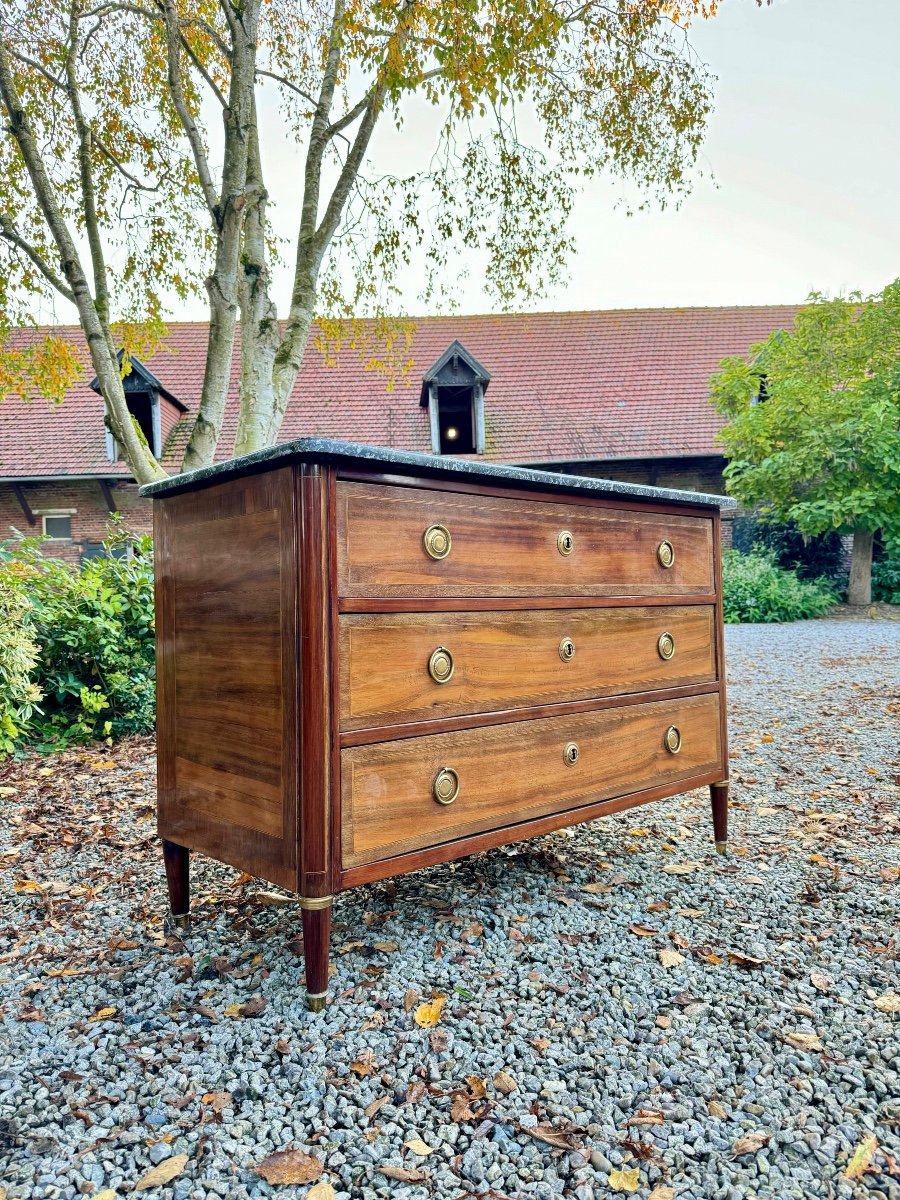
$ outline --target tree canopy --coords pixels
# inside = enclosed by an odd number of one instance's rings
[[[206,292],[209,306],[209,339],[204,384],[184,466],[202,466],[214,457],[228,393],[236,331],[240,328],[240,415],[235,450],[244,453],[275,441],[316,315],[325,322],[386,315],[396,306],[396,280],[415,255],[425,263],[422,298],[435,297],[460,246],[483,252],[486,284],[501,305],[539,295],[559,279],[572,248],[566,220],[580,182],[604,170],[637,184],[647,201],[677,201],[688,190],[712,99],[710,76],[692,51],[686,32],[690,19],[715,13],[715,0],[286,0],[7,0],[0,19],[0,388],[61,397],[83,365],[60,338],[17,340],[5,335],[66,299],[77,311],[114,434],[141,483],[163,474],[126,406],[116,349],[136,354],[161,335],[168,299]],[[416,173],[396,178],[370,160],[373,131],[384,120],[402,128],[408,100],[417,95],[434,107],[434,137]],[[259,116],[276,97],[282,137],[304,147],[304,167],[287,196],[269,196]],[[270,275],[278,252],[266,208],[274,199],[293,215],[293,284],[286,312],[275,310]]]
[[[851,579],[851,602],[869,602],[873,534],[882,531],[894,537],[900,532],[900,283],[898,279],[876,294],[829,298],[814,292],[799,313],[792,330],[774,332],[766,342],[751,347],[748,357],[725,358],[711,383],[712,400],[729,419],[720,436],[729,460],[725,473],[731,491],[743,504],[758,505],[782,519],[792,520],[809,536],[832,530],[855,535]]]

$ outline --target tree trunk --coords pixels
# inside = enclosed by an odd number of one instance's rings
[[[848,604],[853,605],[867,605],[871,603],[871,582],[874,533],[868,530],[856,529],[853,534],[852,554],[848,593]]]

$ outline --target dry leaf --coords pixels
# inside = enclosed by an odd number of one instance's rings
[[[516,1091],[518,1086],[513,1077],[505,1071],[498,1071],[493,1078],[493,1084],[497,1091],[504,1095],[509,1095]]]
[[[521,1131],[537,1140],[556,1148],[565,1149],[579,1149],[579,1144],[575,1139],[575,1130],[567,1127],[556,1128],[548,1123],[541,1123],[532,1127],[522,1127]]]
[[[386,1094],[377,1098],[365,1107],[364,1111],[367,1117],[371,1118],[375,1116],[380,1109],[388,1102],[389,1098]]]
[[[707,1107],[710,1115],[719,1119],[727,1119],[727,1111],[722,1104],[715,1100],[708,1101]]]
[[[819,1051],[823,1050],[823,1046],[820,1040],[816,1034],[804,1031],[793,1031],[787,1030],[782,1032],[783,1040],[795,1048],[808,1051]]]
[[[392,953],[397,951],[401,948],[398,943],[390,941],[385,941],[381,942],[376,942],[374,945],[376,949],[383,953]]]
[[[396,1166],[389,1165],[376,1168],[378,1172],[389,1178],[403,1182],[415,1183],[424,1181],[429,1177],[427,1173],[421,1170]]]
[[[647,905],[648,912],[655,912],[667,910],[670,906],[668,901],[660,900],[662,901],[655,901]]]
[[[755,1131],[738,1139],[734,1144],[732,1151],[733,1157],[738,1157],[746,1154],[755,1153],[767,1145],[770,1140],[771,1135],[763,1131]]]
[[[313,1182],[323,1173],[324,1166],[316,1157],[299,1150],[287,1150],[273,1153],[267,1156],[253,1169],[270,1184],[303,1184]]]
[[[421,994],[414,989],[408,989],[404,995],[403,1007],[405,1012],[410,1012],[415,1006]]]
[[[768,961],[762,958],[758,958],[734,951],[728,951],[728,958],[730,962],[749,970],[760,967]]]
[[[880,869],[880,876],[883,881],[888,883],[900,881],[900,866],[894,866],[890,867],[885,867]]]
[[[423,1028],[429,1028],[438,1024],[448,996],[439,993],[435,995],[431,1001],[424,1002],[416,1008],[414,1018],[416,1025]]]
[[[722,965],[724,959],[709,948],[710,947],[698,947],[695,951],[696,955],[705,963],[715,966]]]
[[[638,1109],[634,1115],[627,1120],[627,1125],[660,1125],[665,1123],[665,1116],[660,1110]]]
[[[829,991],[833,985],[831,979],[827,976],[818,972],[811,972],[810,977],[810,981],[815,988],[820,991],[825,992]]]
[[[451,1121],[456,1124],[474,1120],[475,1116],[468,1104],[469,1097],[464,1093],[458,1093],[453,1099],[451,1109]]]
[[[416,1155],[427,1156],[434,1152],[432,1147],[431,1147],[421,1139],[417,1137],[412,1137],[403,1143],[406,1148]]]
[[[115,1007],[104,1007],[99,1010],[88,1019],[88,1023],[100,1022],[108,1019],[116,1014],[117,1010]]]
[[[239,1006],[239,1015],[243,1018],[251,1018],[259,1015],[267,1008],[267,1002],[264,998],[256,996]]]
[[[700,868],[702,864],[695,862],[688,862],[686,863],[674,863],[668,864],[662,867],[662,872],[672,875],[687,875],[692,873]]]
[[[637,1191],[639,1187],[639,1168],[616,1168],[609,1174],[609,1185],[612,1190],[629,1193]]]
[[[867,1170],[878,1147],[877,1138],[873,1135],[867,1135],[856,1148],[844,1173],[844,1177],[849,1180],[856,1180],[861,1179]]]
[[[608,884],[589,883],[582,886],[581,890],[586,893],[593,894],[605,894],[613,891],[614,890],[612,886]]]
[[[323,1181],[314,1185],[305,1196],[304,1200],[336,1200],[336,1194],[335,1190],[331,1184]]]
[[[182,1173],[188,1161],[188,1154],[181,1154],[165,1159],[146,1174],[134,1185],[133,1191],[139,1191],[157,1187],[170,1181]]]
[[[667,969],[682,964],[685,960],[683,955],[676,951],[665,948],[658,951],[659,962]]]
[[[537,1038],[530,1041],[530,1043],[539,1054],[543,1055],[550,1045],[550,1040],[545,1038]]]
[[[651,927],[637,924],[629,926],[629,931],[637,936],[644,937],[649,937],[654,936],[659,931]]]
[[[878,997],[874,1002],[874,1007],[880,1011],[887,1013],[896,1013],[900,1012],[900,994],[894,992],[890,992]]]
[[[464,1077],[467,1084],[471,1098],[476,1099],[483,1099],[487,1097],[487,1092],[486,1081],[480,1077],[472,1075],[468,1075]]]
[[[118,1194],[112,1189],[105,1189],[99,1193],[92,1194],[91,1200],[118,1200]],[[0,1200],[6,1200],[6,1191],[0,1187]]]
[[[647,1200],[675,1200],[676,1193],[674,1189],[665,1185],[657,1185],[649,1195]]]
[[[359,1054],[358,1058],[351,1063],[349,1069],[355,1073],[361,1078],[369,1075],[376,1069],[376,1057],[373,1050],[366,1048]]]
[[[211,1106],[215,1112],[221,1112],[226,1108],[232,1106],[232,1092],[224,1091],[222,1092],[213,1092],[204,1094],[201,1099],[202,1104]]]

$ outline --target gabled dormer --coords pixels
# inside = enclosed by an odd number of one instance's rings
[[[429,409],[433,453],[445,455],[483,453],[485,443],[484,420],[484,397],[491,375],[462,345],[457,339],[450,346],[423,377],[420,405]]]
[[[123,377],[122,382],[128,409],[136,421],[151,451],[157,459],[161,457],[167,435],[183,414],[188,411],[187,406],[170,392],[136,356],[130,356],[130,371]],[[121,450],[111,430],[107,427],[106,434],[107,455],[110,462],[117,462],[122,456]],[[95,377],[90,384],[91,389],[100,394],[99,380]],[[117,352],[120,368],[123,360],[123,350]]]

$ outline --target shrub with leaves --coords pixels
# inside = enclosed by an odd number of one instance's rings
[[[885,540],[881,555],[873,562],[872,582],[873,600],[900,605],[900,538]]]
[[[34,573],[32,565],[36,544],[36,539],[26,539],[19,543],[0,543],[0,760],[12,753],[18,741],[23,737],[35,714],[40,712],[37,706],[43,696],[32,677],[38,660],[39,648],[31,633],[29,622],[32,606],[28,594],[29,582]]]
[[[792,621],[823,615],[836,603],[836,594],[826,580],[801,580],[795,572],[778,567],[771,553],[756,552],[745,555],[730,549],[723,554],[723,581],[724,615],[726,623],[766,623]]]

